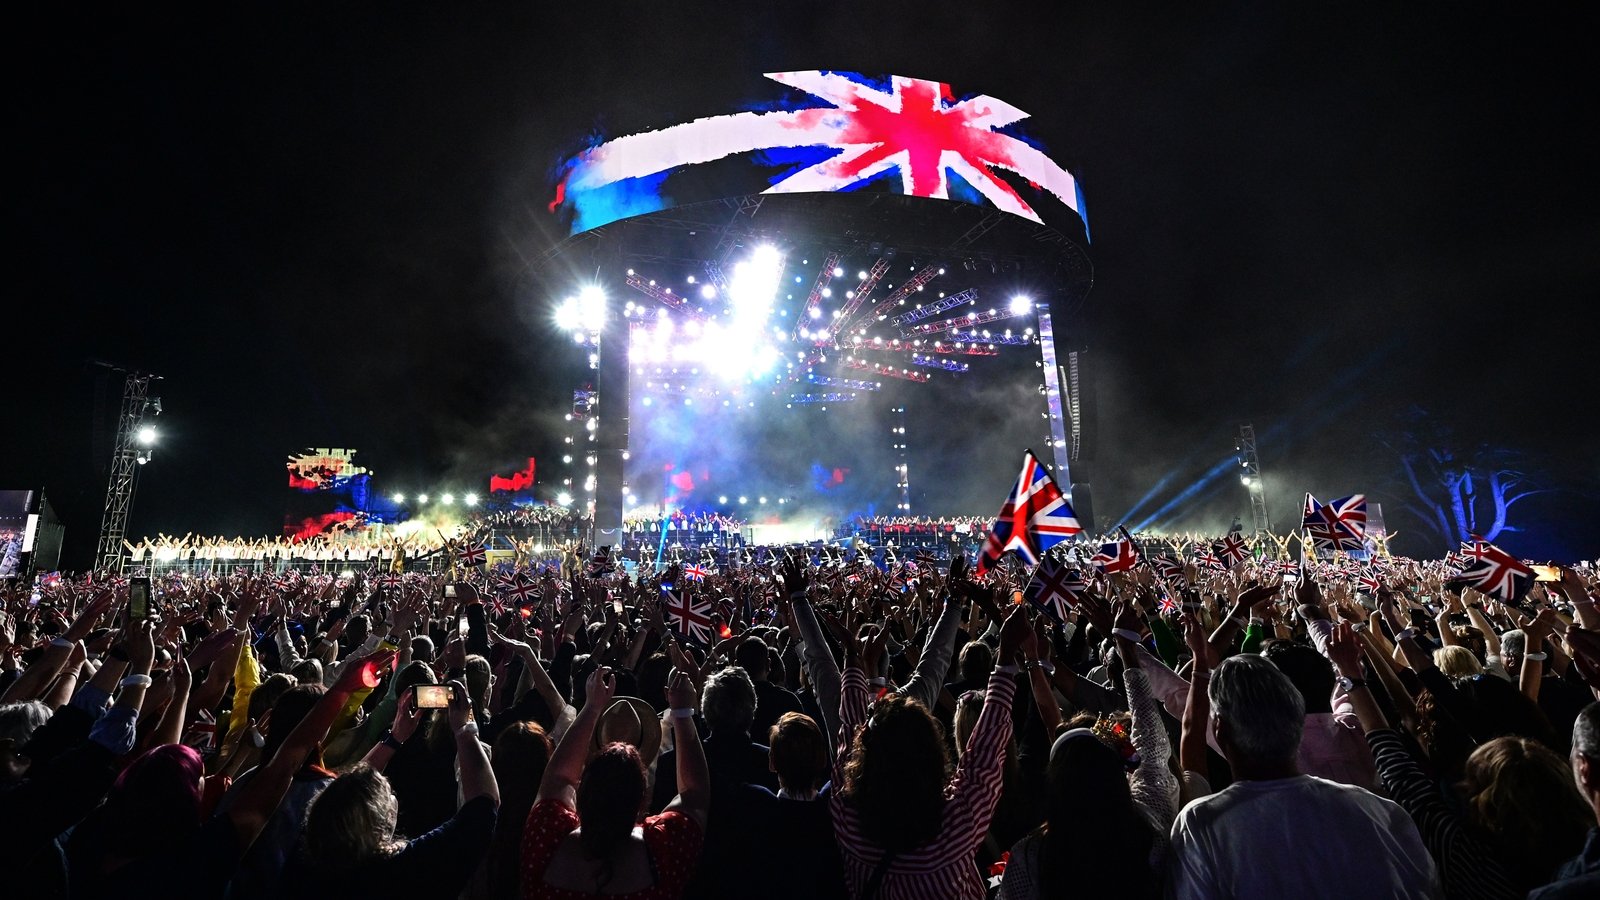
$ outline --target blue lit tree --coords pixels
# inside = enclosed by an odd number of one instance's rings
[[[1377,436],[1378,441],[1397,457],[1403,474],[1403,484],[1415,498],[1403,507],[1437,538],[1440,549],[1452,549],[1475,534],[1491,542],[1499,535],[1522,531],[1510,522],[1511,507],[1532,496],[1552,492],[1548,489],[1534,487],[1519,451],[1482,443],[1469,448],[1460,447],[1453,430],[1422,408],[1414,406],[1401,415],[1400,428]]]

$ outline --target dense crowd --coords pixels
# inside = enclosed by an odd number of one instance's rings
[[[1513,605],[1452,587],[1441,564],[1389,560],[1373,590],[1328,566],[1291,583],[1264,565],[1095,576],[1059,621],[1025,600],[1010,567],[975,576],[959,556],[948,569],[883,570],[787,556],[690,580],[677,567],[642,579],[594,570],[493,580],[480,571],[363,578],[245,575],[154,579],[63,578],[37,596],[9,585],[0,622],[0,846],[5,897],[851,898],[1236,897],[1600,897],[1600,586],[1592,568],[1566,568]]]

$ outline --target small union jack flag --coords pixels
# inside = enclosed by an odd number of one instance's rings
[[[403,582],[402,576],[391,573],[378,578],[379,585],[386,588],[395,588],[400,586]]]
[[[669,624],[683,639],[702,645],[709,643],[712,637],[711,622],[711,605],[709,601],[696,598],[685,592],[668,591],[664,589],[666,619]]]
[[[1376,595],[1378,591],[1382,589],[1382,584],[1381,580],[1371,573],[1363,573],[1357,576],[1357,580],[1358,589],[1372,595]]]
[[[1058,623],[1063,623],[1069,608],[1077,605],[1088,585],[1080,571],[1070,568],[1052,555],[1047,555],[1035,569],[1024,591],[1025,599]]]
[[[694,581],[703,581],[710,572],[706,567],[699,564],[691,564],[683,568],[683,576],[688,579]]]
[[[1174,615],[1178,613],[1180,609],[1178,601],[1169,594],[1164,594],[1158,598],[1158,613],[1161,615]]]
[[[975,573],[981,576],[1009,551],[1014,551],[1026,564],[1036,566],[1045,551],[1083,530],[1064,494],[1048,472],[1030,450],[1025,452],[1021,472],[991,529],[977,563]]]
[[[1249,556],[1247,545],[1245,540],[1239,532],[1233,531],[1224,537],[1217,545],[1215,549],[1216,556],[1222,561],[1225,567],[1229,568],[1244,562]]]
[[[1163,556],[1154,558],[1151,562],[1158,576],[1169,579],[1176,578],[1181,581],[1184,576],[1185,567],[1181,561],[1170,557]]]
[[[483,546],[467,547],[457,553],[458,558],[464,565],[473,566],[484,564],[487,558],[487,547]]]
[[[1226,567],[1222,561],[1209,549],[1201,549],[1196,555],[1194,561],[1199,567],[1214,570],[1224,570]]]
[[[1103,544],[1090,561],[1097,569],[1106,574],[1111,574],[1131,570],[1137,565],[1139,558],[1131,540],[1119,540]]]
[[[1301,568],[1299,562],[1292,560],[1278,560],[1275,565],[1275,570],[1286,579],[1297,581],[1301,578]]]
[[[509,588],[509,592],[518,605],[524,605],[532,601],[537,593],[537,585],[530,580],[524,578],[519,575]]]
[[[1536,575],[1528,565],[1482,539],[1473,541],[1474,546],[1469,555],[1478,558],[1470,566],[1446,583],[1451,586],[1463,585],[1488,595],[1493,595],[1502,602],[1515,603],[1531,588]]]
[[[1322,504],[1312,495],[1307,493],[1302,525],[1316,545],[1333,549],[1358,550],[1364,547],[1367,517],[1366,498],[1364,494],[1353,495]]]

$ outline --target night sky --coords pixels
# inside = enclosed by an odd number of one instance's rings
[[[383,491],[475,485],[536,455],[547,483],[560,450],[556,428],[582,364],[550,326],[550,297],[530,287],[527,267],[556,237],[546,206],[556,163],[591,140],[731,111],[728,97],[772,98],[761,72],[825,68],[936,79],[1002,99],[1032,114],[1025,129],[1081,180],[1090,218],[1095,287],[1066,330],[1092,363],[1098,403],[1093,458],[1085,464],[1098,524],[1213,530],[1250,511],[1231,464],[1239,424],[1256,425],[1273,522],[1294,521],[1304,491],[1328,498],[1362,491],[1383,505],[1400,552],[1422,555],[1445,546],[1405,510],[1416,502],[1393,447],[1426,410],[1425,446],[1510,460],[1541,493],[1519,502],[1497,543],[1526,556],[1567,560],[1600,554],[1595,303],[1600,285],[1600,190],[1585,126],[1594,100],[1589,27],[1574,8],[1477,15],[1451,4],[1125,4],[1090,12],[972,3],[766,4],[728,20],[729,4],[487,5],[171,13],[141,9],[112,14],[39,6],[14,15],[11,213],[10,422],[0,455],[0,488],[43,488],[67,527],[67,567],[82,567],[95,543],[120,389],[92,359],[162,374],[162,446],[141,475],[129,533],[276,534],[284,517],[284,457],[305,447],[356,447]],[[919,510],[993,514],[1023,450],[1009,430],[946,427],[916,463]],[[1034,386],[952,379],[911,401],[936,423],[977,404],[992,418]],[[838,441],[866,440],[843,417]]]

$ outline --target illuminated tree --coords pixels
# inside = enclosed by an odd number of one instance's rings
[[[1528,497],[1552,491],[1529,486],[1532,479],[1524,469],[1522,455],[1513,450],[1482,443],[1470,448],[1460,448],[1453,430],[1415,405],[1401,415],[1401,424],[1393,432],[1377,435],[1379,442],[1398,458],[1405,487],[1416,498],[1404,508],[1436,537],[1441,549],[1452,549],[1475,534],[1491,542],[1499,535],[1522,530],[1509,522],[1512,507]]]

